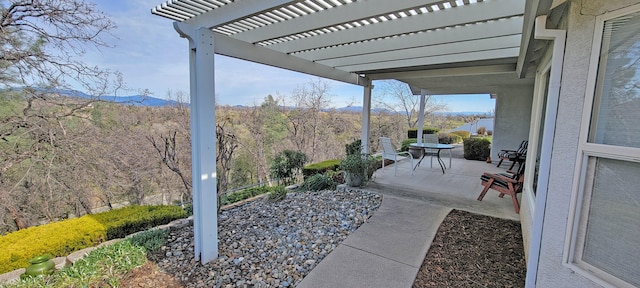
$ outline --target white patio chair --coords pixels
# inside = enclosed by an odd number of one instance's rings
[[[437,135],[435,134],[423,134],[423,143],[426,143],[439,144],[439,140]],[[432,164],[433,156],[437,156],[438,149],[433,149],[425,148],[424,150],[425,156],[429,156],[430,158],[430,168],[434,167],[433,166]]]
[[[410,168],[413,176],[413,158],[411,154],[407,151],[403,152],[398,152],[396,148],[392,143],[390,138],[386,137],[379,137],[379,141],[382,148],[382,168],[384,173],[385,159],[389,159],[394,161],[394,165],[395,167],[394,171],[394,175],[397,176],[397,169],[398,163],[401,159],[399,161],[399,156],[406,155],[406,158],[409,158],[411,164]]]

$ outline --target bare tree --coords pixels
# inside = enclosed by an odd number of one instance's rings
[[[239,145],[237,137],[230,131],[231,129],[227,127],[228,121],[220,121],[222,122],[216,125],[217,151],[216,157],[217,169],[217,190],[219,194],[227,190],[230,180],[230,173],[232,166],[233,155]]]
[[[407,84],[394,80],[386,80],[376,84],[377,87],[380,87],[380,92],[375,100],[377,105],[397,113],[401,113],[405,116],[407,124],[409,128],[415,128],[417,124],[419,111],[420,100],[420,96],[413,95]],[[436,98],[432,95],[426,95],[426,100],[424,113],[425,119],[434,112],[445,110],[447,106],[444,104],[436,102]]]
[[[12,107],[0,115],[0,138],[3,143],[0,155],[0,199],[13,199],[3,203],[2,207],[11,214],[18,229],[24,228],[39,216],[52,220],[63,216],[65,203],[76,201],[85,213],[91,205],[87,201],[82,189],[68,178],[78,166],[83,156],[78,150],[82,145],[82,134],[90,117],[88,113],[95,100],[82,100],[58,96],[57,89],[79,87],[95,96],[103,95],[107,91],[122,84],[121,78],[113,80],[112,72],[85,64],[80,59],[88,49],[97,49],[109,46],[103,38],[115,27],[112,21],[92,4],[81,0],[58,1],[54,0],[15,0],[0,2],[0,82],[6,86],[32,87],[4,93],[3,97]],[[80,211],[68,211],[75,214]]]
[[[177,153],[176,138],[177,131],[173,131],[169,136],[160,136],[160,144],[155,138],[147,136],[149,141],[150,141],[157,152],[160,155],[162,163],[166,165],[172,172],[179,176],[185,189],[185,193],[181,193],[180,200],[183,205],[185,202],[185,196],[190,198],[192,185],[191,180],[191,175],[183,173]]]
[[[322,111],[327,108],[331,100],[329,83],[321,79],[314,80],[297,87],[292,91],[291,98],[294,106],[286,112],[288,118],[290,123],[288,127],[290,133],[298,151],[300,151],[308,155],[310,161],[313,161],[318,150],[318,143],[321,138],[320,128]]]
[[[27,85],[31,83],[43,84],[51,87],[60,88],[67,85],[67,81],[71,79],[76,84],[84,86],[85,90],[94,90],[88,88],[95,88],[106,87],[105,82],[107,71],[87,65],[77,58],[86,53],[87,48],[96,49],[109,46],[103,38],[115,27],[114,23],[103,13],[97,10],[95,4],[80,0],[59,1],[55,0],[15,0],[2,2],[0,21],[0,63],[0,81],[5,84],[12,83]]]

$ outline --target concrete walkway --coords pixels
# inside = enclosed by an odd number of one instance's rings
[[[419,269],[439,226],[451,209],[421,201],[417,201],[385,195],[381,205],[372,217],[355,231],[314,268],[297,287],[398,287],[411,287]]]

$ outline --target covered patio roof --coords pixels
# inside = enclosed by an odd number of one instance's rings
[[[523,79],[527,66],[534,57],[532,40],[527,32],[534,23],[525,14],[526,9],[534,10],[533,14],[540,14],[538,7],[549,7],[551,0],[530,1],[520,0],[414,0],[397,1],[378,0],[170,0],[152,9],[154,14],[197,27],[206,27],[214,32],[214,51],[218,54],[291,70],[367,87],[370,80],[396,79],[409,84],[415,94],[420,94],[421,89],[432,94],[475,93],[495,93],[500,85],[531,84],[534,79]]]
[[[424,110],[425,94],[499,93],[499,87],[524,84],[532,85],[534,80],[525,76],[538,58],[536,46],[546,43],[533,41],[534,18],[548,12],[553,0],[293,0],[170,0],[152,9],[152,13],[175,21],[173,26],[179,34],[189,40],[191,92],[192,175],[193,179],[195,256],[205,263],[217,258],[217,211],[210,207],[216,207],[216,148],[215,115],[214,53],[362,86],[363,86],[362,151],[368,151],[372,80],[396,79],[409,84],[414,94],[422,95],[420,111]],[[418,131],[422,131],[423,113],[420,114]]]

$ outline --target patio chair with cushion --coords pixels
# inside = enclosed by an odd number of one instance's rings
[[[522,162],[526,161],[526,157],[528,145],[528,140],[523,140],[517,150],[502,150],[497,154],[500,159],[496,167],[500,167],[500,166],[504,160],[512,161],[512,163],[508,170],[512,170],[516,162],[521,164],[519,165],[522,166]]]
[[[517,198],[517,193],[521,193],[524,179],[524,163],[521,163],[518,170],[514,172],[510,170],[505,173],[494,174],[485,172],[481,177],[481,184],[485,187],[477,199],[478,201],[482,201],[489,189],[493,189],[499,192],[499,197],[503,198],[505,194],[510,195],[514,206],[515,212],[519,214],[519,204]]]
[[[403,152],[398,152],[396,148],[392,143],[390,138],[386,137],[379,137],[379,141],[382,148],[382,158],[383,156],[382,165],[382,169],[384,173],[385,159],[393,160],[395,166],[394,175],[397,175],[397,162],[403,159],[410,158],[411,168],[413,168],[413,158],[411,154],[407,151]],[[413,169],[411,169],[412,173],[413,176]],[[404,155],[407,157],[402,157]]]

